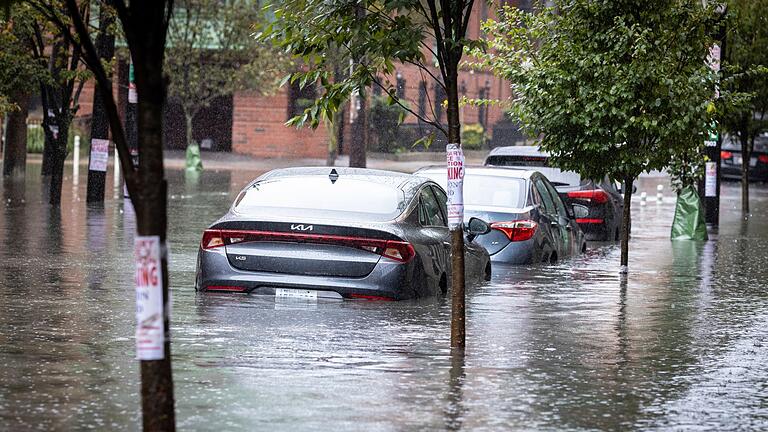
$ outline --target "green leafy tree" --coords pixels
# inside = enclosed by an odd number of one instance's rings
[[[289,52],[302,61],[302,69],[291,75],[290,80],[302,86],[319,82],[323,90],[313,105],[289,123],[297,125],[307,124],[315,128],[325,118],[331,118],[351,96],[358,97],[365,113],[366,89],[372,86],[380,87],[387,95],[391,103],[398,105],[445,136],[449,143],[460,144],[458,73],[465,47],[472,46],[477,42],[467,39],[467,30],[475,0],[389,0],[379,1],[357,0],[326,1],[322,0],[287,0],[273,7],[275,18],[261,35]],[[395,72],[395,63],[408,64],[418,67],[425,76],[431,77],[436,85],[442,87],[446,96],[446,122],[437,117],[430,118],[412,110],[398,98],[396,89],[386,77],[392,77]],[[464,241],[461,229],[453,229],[452,234],[452,264],[451,281],[453,301],[453,315],[451,345],[462,349],[465,343],[464,310]],[[349,64],[350,70],[346,77],[335,79],[333,65],[340,59],[334,56],[332,62],[325,53],[338,49],[342,64]],[[364,124],[358,131],[353,130],[353,136],[367,134]]]
[[[635,178],[644,171],[665,168],[677,156],[704,140],[703,130],[709,119],[706,107],[714,93],[714,85],[706,62],[714,19],[713,11],[703,6],[700,0],[561,0],[532,14],[505,7],[502,18],[485,26],[492,39],[489,54],[475,53],[513,84],[513,111],[526,131],[540,140],[541,147],[552,155],[553,162],[561,168],[576,171],[589,178],[602,178],[607,175],[624,182],[624,206],[621,254],[622,272],[627,270],[631,196]]]
[[[7,116],[8,126],[5,132],[6,140],[3,156],[3,175],[24,178],[26,159],[27,112],[30,95],[39,90],[39,82],[47,80],[47,69],[35,59],[30,45],[29,30],[34,21],[35,13],[28,5],[13,5],[13,13],[8,5],[8,14],[0,16],[0,81],[0,116]]]
[[[74,117],[79,109],[79,98],[84,85],[90,75],[81,62],[81,56],[67,30],[53,24],[54,20],[66,21],[66,8],[63,0],[29,0],[17,5],[19,15],[9,15],[9,17],[18,17],[18,35],[24,46],[37,66],[31,74],[24,77],[38,84],[43,110],[43,129],[45,134],[42,173],[49,180],[48,198],[51,205],[60,205],[64,165],[67,154],[67,143],[69,131]],[[81,14],[88,17],[88,8],[83,5]],[[45,69],[44,73],[37,72]]]
[[[256,1],[181,0],[177,2],[169,27],[164,68],[170,79],[168,90],[168,99],[179,103],[184,113],[187,145],[195,145],[193,137],[193,119],[201,109],[207,108],[219,98],[243,90],[257,90],[267,93],[275,89],[284,72],[285,65],[284,56],[269,45],[254,41],[251,27],[265,18]]]
[[[740,96],[730,109],[722,109],[721,129],[728,133],[740,143],[742,156],[742,210],[745,215],[749,213],[749,164],[756,137],[768,130],[768,53],[768,0],[729,0],[728,4],[728,28],[723,65],[723,90]]]

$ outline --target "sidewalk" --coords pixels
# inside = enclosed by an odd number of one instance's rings
[[[326,159],[300,158],[285,158],[273,159],[257,158],[247,155],[222,152],[203,152],[201,155],[204,169],[223,170],[234,170],[265,171],[278,168],[305,166],[326,166]],[[440,164],[445,164],[445,153],[424,153],[424,160],[413,160],[401,161],[382,158],[375,154],[369,154],[367,158],[367,168],[388,170],[411,173],[425,166]],[[186,162],[184,150],[165,150],[165,164],[166,168],[180,169],[184,168]],[[466,159],[467,165],[482,165],[485,155],[472,154]],[[349,165],[349,156],[339,156],[336,160],[335,166],[344,167]]]

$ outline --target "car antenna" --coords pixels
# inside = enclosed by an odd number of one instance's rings
[[[329,175],[329,179],[331,180],[332,184],[335,184],[339,177],[339,175],[335,169],[332,169]]]

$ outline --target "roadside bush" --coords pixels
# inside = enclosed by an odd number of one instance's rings
[[[397,105],[390,105],[385,96],[376,96],[371,99],[368,122],[369,129],[368,134],[369,141],[368,146],[369,151],[388,153],[398,153],[407,150],[412,143],[402,141],[399,137],[399,129],[406,112],[403,108]]]
[[[35,153],[39,154],[43,152],[45,138],[42,126],[38,124],[30,124],[27,128],[27,153]]]
[[[462,125],[461,138],[462,147],[467,150],[477,150],[481,149],[485,141],[485,132],[483,126],[478,123],[473,124],[466,124]]]
[[[45,136],[42,125],[34,123],[27,126],[27,153],[32,154],[42,154],[45,141]],[[67,152],[70,155],[74,148],[74,135],[81,135],[80,145],[81,155],[86,154],[87,156],[90,143],[89,133],[86,132],[87,129],[78,127],[74,122],[68,131]]]

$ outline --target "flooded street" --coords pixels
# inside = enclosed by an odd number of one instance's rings
[[[196,294],[193,287],[197,249],[203,229],[225,212],[239,190],[258,172],[205,171],[199,179],[185,178],[184,171],[170,171],[169,236],[172,297],[172,346],[178,429],[188,431],[284,430],[383,431],[436,430],[768,430],[768,187],[752,186],[752,219],[741,221],[739,184],[724,182],[719,235],[707,243],[668,240],[675,202],[667,185],[663,204],[655,201],[656,184],[665,179],[642,178],[633,205],[633,235],[630,245],[630,273],[627,283],[619,282],[619,249],[615,244],[591,245],[586,255],[551,266],[494,268],[493,281],[467,290],[467,352],[464,358],[452,358],[449,348],[450,297],[398,302],[351,301],[310,303],[241,295]],[[1,182],[0,230],[0,430],[140,430],[139,363],[134,358],[133,215],[107,182],[109,198],[102,209],[86,208],[84,173],[74,187],[69,167],[60,211],[42,203],[38,164],[28,166],[26,186]],[[640,207],[639,191],[649,192],[648,205]]]

